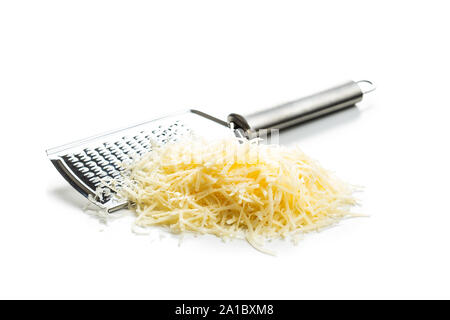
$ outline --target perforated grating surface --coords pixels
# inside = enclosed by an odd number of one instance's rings
[[[80,152],[67,154],[62,156],[63,160],[81,181],[94,191],[100,184],[102,179],[106,177],[114,178],[120,184],[120,173],[123,169],[121,163],[131,161],[131,159],[141,156],[150,151],[153,144],[163,144],[176,139],[189,133],[190,129],[179,120],[167,126],[159,125],[154,129],[150,131],[141,130],[139,133],[132,136],[123,136],[118,140],[114,142],[107,141],[101,143],[101,146],[94,148],[85,148]],[[99,202],[104,203],[110,200],[110,197],[105,197]]]
[[[127,202],[116,197],[114,193],[108,196],[104,193],[103,199],[92,199],[103,178],[113,178],[119,186],[121,181],[122,162],[128,162],[150,151],[153,146],[164,144],[170,141],[175,141],[186,135],[193,134],[212,139],[226,136],[232,134],[226,123],[194,110],[189,111],[175,115],[143,123],[123,129],[85,139],[47,150],[47,154],[55,167],[61,174],[76,190],[102,208],[112,212],[126,206]]]

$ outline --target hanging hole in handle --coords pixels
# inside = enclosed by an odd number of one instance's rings
[[[373,82],[372,82],[368,80],[360,80],[356,82],[360,88],[363,94],[366,94],[371,92],[375,90],[376,88],[376,87]]]

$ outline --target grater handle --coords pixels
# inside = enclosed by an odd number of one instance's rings
[[[248,135],[253,134],[262,129],[282,129],[300,124],[350,107],[361,101],[364,94],[375,90],[375,86],[371,81],[365,80],[359,81],[349,81],[342,84],[309,96],[244,116],[232,113],[228,117],[228,122],[233,124],[235,129],[243,129]]]

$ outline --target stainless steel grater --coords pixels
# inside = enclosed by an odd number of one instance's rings
[[[105,177],[114,178],[120,185],[121,173],[121,162],[132,161],[132,158],[139,157],[150,151],[155,144],[162,144],[173,141],[190,134],[207,137],[211,139],[227,137],[235,134],[230,128],[231,122],[233,128],[248,137],[256,136],[261,129],[281,129],[300,124],[305,122],[352,106],[362,100],[364,94],[374,90],[372,82],[365,80],[356,82],[351,81],[318,93],[262,111],[245,116],[233,113],[229,115],[227,122],[215,118],[197,110],[190,110],[170,116],[99,135],[47,150],[47,155],[60,174],[79,192],[101,208],[111,213],[127,206],[127,202],[117,198],[113,192],[104,194],[101,198],[96,197],[95,191]]]

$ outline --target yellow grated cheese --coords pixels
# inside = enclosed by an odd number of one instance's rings
[[[341,181],[297,148],[261,144],[257,139],[249,140],[235,138],[212,142],[196,139],[172,143],[157,147],[142,158],[127,166],[124,176],[124,184],[118,191],[120,195],[133,203],[132,207],[137,215],[136,224],[141,227],[158,225],[168,227],[172,233],[182,233],[186,231],[203,234],[212,234],[222,238],[244,237],[255,247],[261,250],[266,239],[294,237],[310,231],[318,230],[335,223],[341,218],[353,215],[349,208],[357,203],[352,195],[353,187]]]

